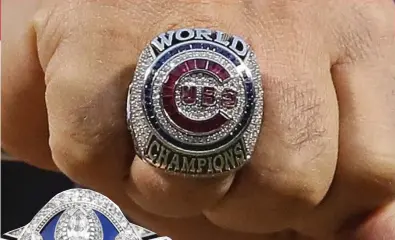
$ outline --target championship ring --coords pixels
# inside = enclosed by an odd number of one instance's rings
[[[71,189],[58,194],[47,203],[34,217],[27,225],[9,232],[3,236],[10,239],[23,240],[152,240],[172,240],[167,237],[159,237],[153,232],[129,222],[116,204],[106,197],[96,192],[85,189]]]
[[[241,38],[223,32],[206,29],[181,29],[159,34],[143,51],[138,62],[134,78],[129,88],[127,103],[127,120],[128,126],[134,138],[134,144],[138,155],[141,159],[155,167],[162,169],[168,172],[190,176],[213,176],[238,169],[250,159],[260,131],[263,112],[263,99],[262,80],[255,55],[248,44]]]

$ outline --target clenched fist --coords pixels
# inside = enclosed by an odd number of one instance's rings
[[[286,240],[303,239],[326,240],[395,240],[395,3],[391,0],[135,0],[41,0],[21,1],[3,0],[2,119],[2,146],[12,155],[38,167],[61,171],[77,183],[84,185],[109,196],[137,223],[176,240],[224,239],[229,240]],[[159,171],[136,157],[132,138],[126,123],[126,103],[127,93],[140,52],[157,34],[169,30],[189,27],[217,29],[244,37],[256,53],[261,71],[264,94],[264,117],[261,131],[251,161],[239,171],[214,178],[187,178]]]

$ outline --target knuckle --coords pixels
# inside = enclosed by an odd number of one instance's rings
[[[120,106],[114,107],[117,102],[113,102],[109,108],[106,103],[106,94],[101,94],[93,89],[86,88],[83,84],[72,84],[76,82],[74,79],[69,81],[63,78],[52,82],[48,85],[47,92],[47,100],[50,129],[51,132],[56,132],[76,143],[91,146],[96,146],[100,148],[107,147],[121,128],[124,124],[120,123],[122,114],[119,113]]]
[[[127,170],[125,163],[128,159],[128,156],[123,145],[117,146],[116,138],[113,140],[114,145],[107,144],[105,145],[92,145],[90,144],[77,142],[72,139],[68,138],[68,134],[57,134],[55,133],[50,136],[49,143],[53,160],[62,172],[75,182],[82,185],[89,186],[93,186],[97,185],[98,187],[111,181],[116,181],[123,178]],[[114,157],[119,153],[119,158]]]
[[[278,128],[279,135],[284,145],[290,149],[301,150],[302,148],[315,143],[319,143],[325,135],[327,131],[325,124],[326,120],[324,114],[324,110],[325,100],[320,96],[315,87],[310,84],[300,82],[299,84],[290,84],[281,82],[279,86],[279,98],[276,104],[280,109],[277,111],[279,115],[277,116],[279,129]]]
[[[227,30],[231,28],[232,22],[228,21],[230,19],[223,18],[219,16],[199,10],[197,10],[202,8],[197,6],[195,11],[201,11],[201,14],[197,14],[191,17],[190,18],[187,11],[180,13],[175,16],[165,19],[158,19],[159,25],[165,26],[165,30],[180,29],[178,28],[199,27],[213,29],[223,29]]]
[[[238,33],[243,29],[239,26],[245,23],[245,18],[241,10],[242,8],[242,2],[238,1],[226,1],[226,10],[223,10],[224,2],[223,0],[211,1],[202,1],[178,0],[173,2],[163,1],[155,2],[151,1],[147,2],[140,10],[151,14],[155,11],[155,15],[148,19],[144,18],[150,23],[147,29],[143,30],[146,34],[144,35],[151,35],[160,32],[164,32],[170,30],[185,28],[200,28],[217,29],[232,33],[234,32]],[[176,7],[177,11],[173,11]]]
[[[52,156],[53,160],[62,172],[66,175],[72,180],[78,184],[86,184],[85,176],[93,170],[92,167],[87,160],[87,154],[80,146],[76,146],[76,144],[70,144],[69,140],[56,136],[51,136],[49,140]]]
[[[51,57],[68,31],[69,25],[69,16],[74,12],[73,8],[69,5],[53,5],[52,7],[40,9],[33,18],[33,25],[36,35],[36,40],[39,58],[43,68],[45,69]]]
[[[274,129],[267,129],[277,136],[276,141],[290,154],[285,156],[287,160],[287,164],[282,165],[281,170],[277,170],[270,167],[267,174],[272,175],[275,181],[269,180],[269,183],[278,194],[291,202],[299,202],[301,211],[303,211],[315,206],[323,199],[329,187],[334,170],[331,164],[337,157],[337,140],[330,138],[333,134],[332,127],[335,116],[328,115],[328,100],[318,87],[314,85],[314,81],[298,81],[297,83],[290,81],[276,81],[269,84],[276,87],[276,93],[268,92],[266,96],[272,98],[266,102],[266,107],[271,108],[270,117],[266,117],[266,126]],[[306,169],[320,169],[320,171],[312,172]],[[322,163],[322,159],[327,159],[329,163]],[[328,165],[323,168],[323,164]],[[264,177],[261,179],[268,179]]]
[[[322,200],[324,198],[329,186],[325,179],[320,178],[320,176],[311,176],[311,174],[306,172],[306,164],[302,164],[299,159],[293,158],[295,159],[290,159],[289,164],[286,169],[273,175],[273,180],[264,180],[270,183],[265,185],[269,185],[274,193],[278,198],[284,207],[284,216],[288,219],[297,217],[302,214],[318,205]],[[294,173],[291,177],[289,173]],[[292,206],[292,210],[288,209]]]
[[[39,57],[42,64],[45,70],[51,58],[58,48],[65,44],[69,46],[71,44],[80,51],[89,51],[93,54],[99,54],[103,55],[107,52],[121,51],[121,47],[124,53],[128,47],[135,54],[135,48],[140,45],[140,41],[134,41],[137,35],[142,35],[137,31],[129,26],[138,24],[140,13],[136,14],[136,17],[130,17],[134,13],[125,6],[116,5],[103,1],[65,1],[55,4],[50,8],[40,10],[36,15],[33,21],[37,37],[37,41]]]
[[[127,164],[133,156],[132,145],[126,126],[126,114],[124,109],[126,109],[125,94],[120,94],[125,88],[119,84],[115,84],[111,79],[107,81],[96,81],[95,84],[84,83],[90,76],[96,80],[101,77],[107,78],[108,76],[97,75],[84,69],[79,70],[78,66],[79,62],[70,61],[67,65],[60,68],[53,68],[48,77],[50,78],[46,91],[46,97],[50,137],[49,142],[54,160],[61,170],[72,179],[81,184],[91,185],[100,183],[97,176],[101,176],[104,182],[110,174],[115,179],[120,179],[128,169]],[[115,159],[111,164],[111,170],[108,162]]]
[[[377,42],[379,45],[382,38],[394,37],[395,26],[394,19],[395,15],[393,9],[388,10],[382,2],[378,1],[366,1],[365,4],[361,4],[356,7],[355,12],[356,10],[358,24],[360,27],[361,33],[365,36],[369,36],[368,40],[372,41],[373,43]]]
[[[286,189],[283,193],[286,193],[289,197],[289,203],[295,202],[299,204],[300,213],[304,213],[308,210],[313,208],[320,204],[325,196],[331,182],[332,181],[327,181],[326,177],[327,173],[323,171],[322,175],[325,176],[322,178],[316,175],[311,177],[311,174],[306,174],[305,168],[306,164],[302,164],[299,160],[290,161],[290,171],[297,172],[297,177],[290,179],[289,178],[283,181]],[[283,178],[287,178],[284,175]]]
[[[341,42],[346,46],[346,62],[348,61],[352,62],[368,58],[374,55],[383,55],[383,50],[394,45],[395,41],[395,9],[393,5],[393,2],[385,0],[376,1],[368,0],[364,0],[362,1],[352,1],[346,13],[344,14],[348,24],[342,24],[341,29]]]

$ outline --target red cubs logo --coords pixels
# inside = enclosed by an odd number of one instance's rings
[[[217,104],[225,108],[233,108],[236,106],[237,98],[237,92],[229,88],[225,88],[220,94],[219,92],[219,97],[217,97],[218,93],[217,89],[213,87],[208,86],[200,87],[201,97],[200,95],[201,103],[201,107],[209,107],[213,106]],[[181,100],[183,104],[192,105],[197,104],[198,96],[197,94],[198,86],[181,86]]]
[[[207,133],[218,130],[232,118],[225,111],[230,110],[236,107],[238,103],[237,99],[239,93],[225,83],[229,80],[230,75],[220,64],[204,59],[195,59],[183,62],[177,66],[171,71],[167,80],[163,85],[162,90],[162,101],[164,110],[169,118],[180,128],[192,134],[198,134]]]

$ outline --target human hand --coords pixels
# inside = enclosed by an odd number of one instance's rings
[[[366,0],[235,1],[231,0],[203,1],[148,1],[71,0],[67,1],[29,1],[23,9],[14,1],[4,1],[2,81],[2,146],[18,158],[40,167],[58,169],[78,183],[88,186],[109,196],[138,223],[174,239],[295,239],[309,236],[317,240],[336,239],[392,239],[390,230],[395,223],[388,217],[395,212],[391,204],[395,198],[395,33],[395,6],[391,0],[370,1]],[[224,177],[208,179],[190,179],[168,175],[150,167],[135,156],[132,140],[126,126],[125,115],[127,89],[140,51],[156,35],[167,30],[186,27],[208,27],[243,36],[256,52],[262,72],[265,102],[264,124],[251,162],[238,172]]]

